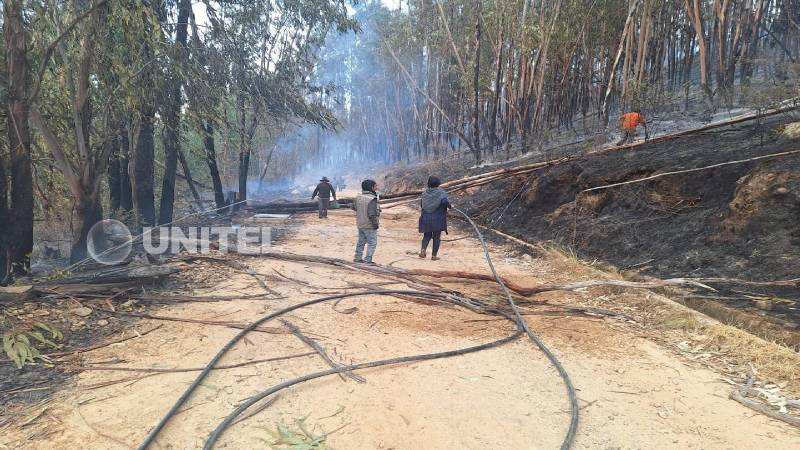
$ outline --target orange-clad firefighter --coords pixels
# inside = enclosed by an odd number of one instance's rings
[[[645,140],[649,139],[647,128],[647,122],[645,118],[641,113],[641,112],[638,108],[621,116],[619,120],[623,133],[622,139],[615,145],[621,145],[633,142],[636,135],[637,128],[640,124],[644,126],[645,134]]]

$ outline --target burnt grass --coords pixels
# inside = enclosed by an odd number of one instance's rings
[[[799,277],[800,260],[800,155],[736,164],[690,173],[665,176],[654,180],[590,192],[581,192],[589,188],[638,179],[659,173],[701,167],[763,155],[800,149],[800,140],[782,133],[784,126],[799,119],[788,114],[712,130],[673,140],[595,156],[453,194],[450,199],[482,224],[530,241],[549,241],[562,248],[569,248],[581,257],[604,261],[619,269],[633,269],[642,274],[660,277],[721,277],[768,281]],[[790,329],[796,329],[800,320],[797,301],[800,293],[797,288],[734,287],[715,295],[735,297],[727,306],[755,310],[755,303],[743,296],[756,294],[783,298],[757,313],[775,318]],[[386,186],[419,187],[430,173],[443,174],[446,181],[479,172],[460,163],[444,171],[441,164],[406,169],[386,176]]]

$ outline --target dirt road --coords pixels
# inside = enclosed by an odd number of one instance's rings
[[[225,432],[219,448],[268,448],[280,423],[287,433],[330,433],[326,444],[335,449],[555,449],[559,445],[568,424],[568,405],[561,380],[542,354],[524,339],[503,347],[459,357],[361,371],[365,384],[333,376],[304,384],[281,393],[269,407]],[[582,315],[544,314],[527,316],[532,327],[539,332],[563,362],[578,390],[582,416],[574,448],[626,448],[781,449],[800,448],[800,431],[756,413],[728,399],[730,388],[716,372],[680,356],[672,349],[649,340],[644,326],[632,320]],[[89,369],[76,376],[76,383],[45,403],[34,406],[1,431],[0,448],[135,448],[198,372],[156,374]],[[287,319],[321,344],[336,359],[345,363],[460,348],[500,338],[513,329],[508,323],[452,307],[371,296],[309,307],[292,314]],[[327,367],[317,354],[214,371],[157,440],[158,448],[197,449],[216,424],[247,397],[283,380]],[[246,261],[260,273],[275,277],[268,284],[286,298],[278,300],[244,300],[171,306],[157,312],[161,315],[249,322],[267,312],[305,300],[354,288],[353,284],[386,282],[377,276],[331,267],[252,258]],[[162,327],[144,336],[85,354],[83,365],[146,368],[202,367],[237,330],[223,327],[161,321]],[[443,243],[442,260],[434,262],[406,254],[417,249],[416,212],[398,207],[384,214],[375,261],[396,266],[487,271],[479,245],[473,238]],[[324,222],[309,214],[292,220],[296,233],[276,248],[301,254],[351,258],[356,235],[352,211],[334,210]],[[493,256],[502,274],[531,284],[589,277],[573,264],[546,257],[522,258],[501,246],[493,246]],[[226,356],[222,365],[310,352],[307,346],[276,323],[274,333],[252,333]],[[258,293],[261,288],[250,277],[207,266],[203,276],[215,284],[195,295],[230,295]],[[550,293],[536,298],[553,304],[602,302],[610,298],[603,290],[574,293]],[[493,284],[435,280],[473,295],[500,296]],[[154,328],[156,321],[144,320],[136,326],[139,332]],[[130,381],[98,387],[121,378]],[[461,232],[451,232],[450,239],[462,236]]]

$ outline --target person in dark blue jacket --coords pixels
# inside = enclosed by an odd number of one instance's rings
[[[423,193],[421,199],[421,215],[419,219],[419,232],[423,233],[423,237],[419,257],[424,259],[427,255],[427,248],[431,240],[433,241],[432,254],[432,260],[439,260],[438,253],[441,241],[441,232],[447,233],[447,210],[451,207],[447,195],[447,191],[440,187],[441,182],[439,178],[434,176],[430,176],[427,183],[427,188]]]

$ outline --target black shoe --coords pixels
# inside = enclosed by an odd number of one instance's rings
[[[361,262],[363,263],[363,264],[375,266],[375,265],[379,265],[378,264],[372,261],[367,261],[365,260]]]
[[[363,263],[366,262],[362,259],[355,259],[354,257],[353,262],[356,263]]]

